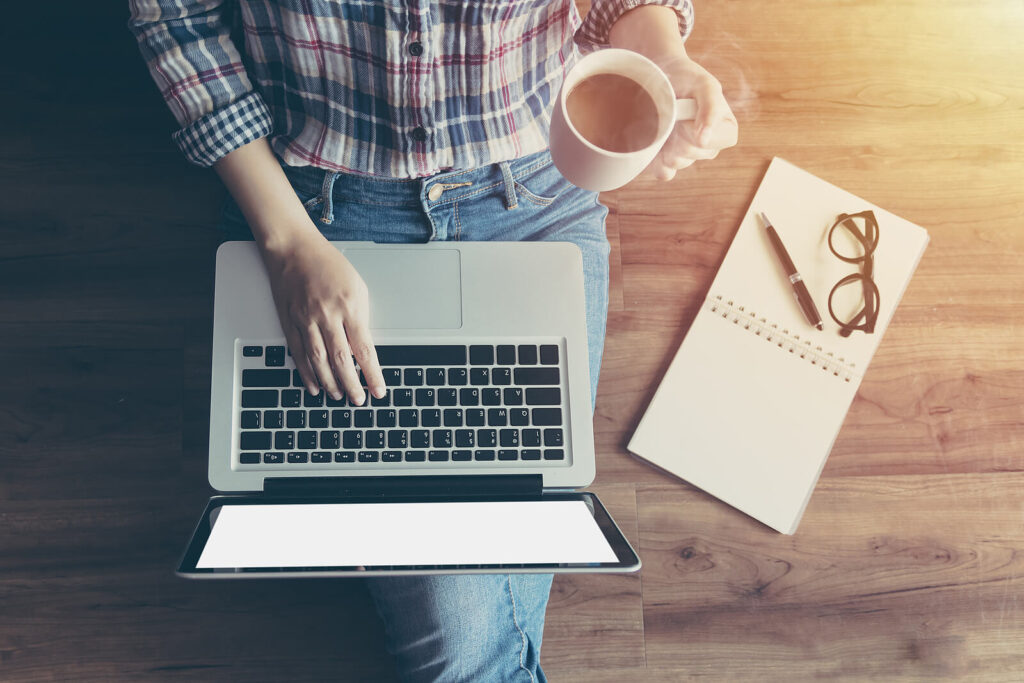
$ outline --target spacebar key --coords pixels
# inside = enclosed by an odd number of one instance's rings
[[[451,365],[465,365],[467,361],[467,353],[465,345],[379,345],[375,347],[379,364],[383,366]]]

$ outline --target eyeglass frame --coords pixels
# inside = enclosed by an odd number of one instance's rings
[[[861,266],[861,271],[844,277],[835,284],[829,294],[828,301],[829,314],[840,327],[839,336],[847,337],[855,331],[859,330],[869,334],[873,333],[877,320],[881,302],[878,288],[873,279],[873,255],[877,247],[880,234],[877,219],[871,209],[853,214],[840,213],[828,233],[828,246],[833,255],[845,262]],[[864,305],[857,314],[845,322],[838,318],[833,309],[833,297],[840,288],[857,281],[861,282]],[[844,256],[833,246],[833,236],[836,229],[842,226],[854,236],[864,249],[864,253],[857,257]],[[858,223],[854,219],[863,218],[866,234],[862,232]],[[853,227],[845,225],[848,220]]]

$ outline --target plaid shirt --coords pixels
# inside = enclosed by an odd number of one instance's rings
[[[277,155],[289,165],[401,178],[419,177],[450,169],[463,169],[520,157],[546,148],[552,102],[576,54],[573,39],[586,49],[607,44],[610,27],[626,11],[643,3],[674,7],[683,39],[691,32],[693,13],[692,0],[596,0],[582,22],[573,0],[351,0],[238,0],[246,51],[245,63],[230,35],[231,23],[223,14],[224,0],[131,0],[131,28],[156,83],[181,127],[173,137],[189,160],[204,167],[249,142],[268,136]]]

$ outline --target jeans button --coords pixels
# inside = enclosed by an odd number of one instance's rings
[[[442,184],[438,183],[433,185],[428,191],[428,199],[432,201],[437,201],[442,195],[445,189]]]

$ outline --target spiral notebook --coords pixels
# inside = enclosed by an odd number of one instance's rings
[[[629,443],[630,452],[683,479],[784,534],[794,533],[861,381],[930,238],[925,230],[802,170],[777,157],[770,164],[700,310]],[[828,248],[827,232],[838,214],[858,212],[873,209],[879,226],[879,239],[874,255],[874,279],[880,294],[879,314],[873,335],[857,331],[844,338],[828,312],[827,299],[834,284],[859,268],[836,258]],[[769,217],[805,281],[823,320],[824,331],[817,331],[804,319],[758,215],[762,211]]]

